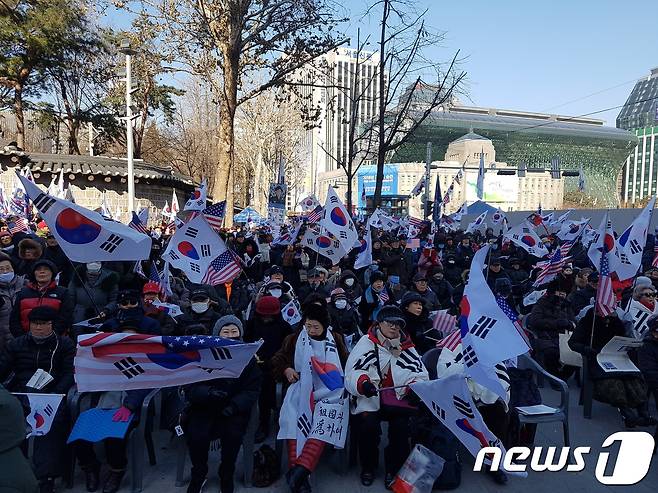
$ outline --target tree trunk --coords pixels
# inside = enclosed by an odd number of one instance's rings
[[[381,199],[381,195],[384,176],[384,163],[386,154],[385,141],[385,113],[387,100],[385,87],[386,81],[385,75],[386,61],[386,40],[387,22],[390,11],[390,0],[384,0],[380,36],[380,57],[378,71],[379,86],[378,117],[378,145],[377,160],[376,183],[375,191],[373,201],[373,210],[380,206]]]
[[[25,147],[25,129],[24,112],[22,95],[23,89],[23,84],[20,82],[16,82],[14,86],[13,111],[15,116],[17,133],[16,134],[16,141],[19,148],[26,150]]]

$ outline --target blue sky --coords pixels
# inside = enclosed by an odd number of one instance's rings
[[[418,8],[428,7],[427,23],[436,30],[447,32],[444,46],[431,55],[445,62],[457,48],[465,58],[461,66],[468,74],[468,98],[463,98],[464,104],[510,109],[580,115],[624,104],[636,79],[648,75],[650,68],[658,66],[658,23],[656,19],[656,0],[637,0],[633,2],[617,0],[471,0],[465,1],[443,0],[417,0]],[[342,0],[352,20],[346,28],[353,36],[357,27],[376,29],[376,20],[360,19],[366,0]],[[606,124],[614,126],[619,108],[591,116],[606,120]],[[121,19],[121,27],[125,27],[125,18],[113,16],[113,23]]]

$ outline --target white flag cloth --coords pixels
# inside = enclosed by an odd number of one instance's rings
[[[27,437],[36,436],[42,436],[48,433],[50,430],[56,414],[64,395],[60,394],[27,393],[23,394],[18,393],[14,395],[23,395],[27,397],[30,409],[29,413],[26,417],[26,423],[30,426],[31,430]]]
[[[261,345],[262,341],[247,344],[212,336],[152,336],[147,334],[109,333],[100,333],[79,335],[77,351],[74,361],[76,383],[80,392],[95,391],[144,389],[176,386],[218,378],[237,378]]]
[[[559,226],[563,225],[567,217],[573,210],[569,209],[558,217],[548,225],[552,226]]]
[[[174,189],[173,188],[171,205],[170,212],[172,218],[176,216],[180,210],[179,203],[177,197],[176,190]]]
[[[526,219],[526,221],[510,229],[504,234],[504,238],[507,238],[522,248],[531,255],[541,258],[549,254],[548,251],[530,223]]]
[[[300,309],[299,303],[296,299],[292,299],[282,308],[281,313],[284,320],[291,326],[296,324],[302,320],[302,317]]]
[[[340,242],[332,235],[328,232],[321,233],[308,226],[302,239],[302,245],[315,251],[331,260],[333,265],[335,265],[348,253]],[[349,245],[350,251],[353,245]]]
[[[618,238],[617,242],[619,246],[620,262],[616,272],[620,281],[624,281],[633,277],[637,274],[642,262],[642,254],[646,243],[648,230],[651,219],[651,215],[655,205],[656,197],[654,196],[625,232]]]
[[[528,294],[523,298],[523,305],[527,307],[528,306],[534,305],[546,292],[546,290],[535,290]]]
[[[510,319],[500,307],[486,281],[483,272],[490,246],[488,245],[477,251],[472,260],[469,277],[460,306],[461,313],[459,324],[462,342],[462,357],[466,373],[478,383],[505,399],[505,391],[496,377],[492,378],[494,366],[498,363],[527,352],[529,348]]]
[[[313,194],[301,200],[299,204],[300,204],[303,211],[306,212],[314,210],[316,207],[320,205],[320,204],[316,197]]]
[[[359,240],[359,248],[357,256],[354,263],[354,268],[358,269],[369,266],[373,263],[372,250],[371,217],[367,223],[363,238]]]
[[[201,283],[203,278],[206,273],[211,262],[227,249],[225,244],[217,234],[208,224],[203,215],[199,215],[193,219],[177,229],[162,256],[163,260],[168,261],[172,266],[184,271],[190,281],[196,283]]]
[[[325,204],[323,219],[320,221],[320,225],[333,235],[337,240],[341,242],[345,251],[350,251],[355,243],[358,241],[358,234],[355,226],[348,212],[336,193],[334,187],[330,186],[329,187]]]
[[[476,220],[469,224],[466,230],[466,233],[471,233],[477,229],[484,224],[485,224],[486,217],[487,215],[487,211],[486,211],[476,218]]]
[[[103,193],[101,207],[101,215],[110,219],[113,219],[113,217],[109,207],[107,203],[107,201],[105,193]]]
[[[605,249],[608,253],[607,266],[609,273],[615,272],[619,269],[620,263],[620,255],[618,243],[613,234],[606,234],[606,230],[612,230],[611,222],[609,219],[609,214],[605,214],[595,234],[592,234],[593,238],[588,248],[588,257],[597,270],[601,264],[601,253],[603,250],[603,240],[605,243]]]
[[[187,201],[184,208],[184,211],[200,211],[206,208],[207,196],[207,185],[206,180],[204,177],[199,187],[196,188]],[[172,213],[173,211],[173,201],[175,198],[175,191],[174,193],[174,198],[172,198]],[[176,206],[177,204],[177,200],[176,198]]]
[[[492,224],[500,224],[505,220],[506,216],[502,210],[500,209],[499,209],[493,213],[491,217],[491,220]]]
[[[147,208],[142,208],[137,215],[142,224],[146,227],[148,223],[149,213],[149,209]]]
[[[82,263],[96,261],[120,261],[141,260],[149,257],[151,246],[151,238],[128,227],[103,216],[99,213],[90,210],[73,203],[53,197],[43,192],[33,183],[24,177],[19,177],[33,203],[48,226],[50,232],[54,235],[65,254],[70,260]]]
[[[479,164],[476,188],[477,198],[480,200],[482,200],[484,196],[484,181],[485,169],[484,156],[484,152],[482,151]]]
[[[183,312],[180,306],[171,303],[167,303],[161,302],[157,300],[152,301],[152,305],[162,311],[166,314],[174,318],[183,314]]]
[[[385,215],[378,207],[371,215],[369,219],[371,226],[376,228],[380,228],[381,226],[380,215]]]
[[[453,219],[458,222],[460,222],[463,216],[467,214],[468,214],[468,206],[466,202],[464,202],[461,206],[456,212],[452,214]]]
[[[564,241],[574,241],[581,236],[587,225],[590,221],[590,218],[579,221],[567,221],[561,224],[560,230],[557,233],[558,238]]]
[[[500,447],[503,457],[505,453],[504,446],[499,438],[494,435],[487,427],[472,398],[463,374],[454,374],[447,377],[431,381],[412,383],[410,386],[428,408],[455,436],[475,458],[482,448],[489,447]]]

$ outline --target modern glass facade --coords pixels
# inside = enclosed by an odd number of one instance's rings
[[[496,150],[496,161],[518,166],[524,163],[530,168],[534,167],[550,169],[552,159],[558,158],[562,169],[578,170],[582,164],[587,182],[586,193],[596,198],[599,206],[618,206],[620,198],[618,180],[623,165],[629,153],[636,145],[638,140],[635,134],[618,128],[603,126],[603,121],[543,114],[464,107],[453,107],[448,110],[435,112],[428,117],[407,143],[394,156],[395,161],[425,161],[426,142],[432,141],[434,159],[443,157],[449,143],[470,131],[491,139]],[[566,189],[577,187],[577,178],[565,180]]]
[[[627,100],[617,119],[617,127],[629,130],[637,136],[638,144],[630,153],[626,160],[621,182],[621,197],[624,202],[633,203],[657,193],[658,183],[658,149],[655,145],[655,141],[658,134],[658,68],[652,70],[648,77],[637,82]]]

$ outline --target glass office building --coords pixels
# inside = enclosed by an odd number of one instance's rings
[[[617,206],[620,200],[619,185],[622,167],[631,150],[637,145],[638,139],[634,133],[618,128],[604,126],[601,120],[525,112],[457,106],[432,113],[393,158],[396,162],[425,161],[426,143],[431,140],[433,147],[433,156],[443,156],[449,143],[469,132],[474,132],[492,140],[496,151],[496,160],[520,167],[524,163],[530,168],[550,168],[553,160],[558,159],[562,170],[577,170],[583,166],[587,184],[586,193],[596,199],[598,206]],[[565,179],[566,189],[577,188],[578,178]]]
[[[658,68],[654,68],[648,77],[640,80],[636,83],[617,119],[617,127],[631,131],[638,138],[638,144],[630,153],[625,162],[621,183],[621,196],[623,202],[633,203],[657,193],[658,183],[658,147],[654,145],[658,131]]]

